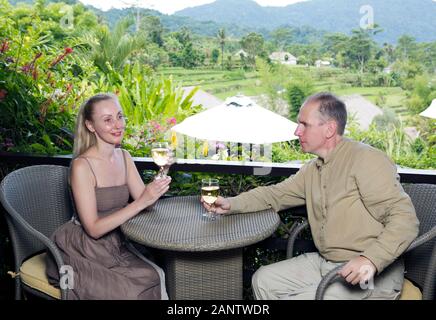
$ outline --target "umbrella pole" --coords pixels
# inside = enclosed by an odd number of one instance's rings
[[[242,145],[241,143],[237,143],[237,153],[238,161],[242,160]]]

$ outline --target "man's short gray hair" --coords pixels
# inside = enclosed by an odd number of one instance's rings
[[[304,105],[314,102],[319,102],[319,108],[318,110],[322,116],[329,120],[332,119],[337,123],[337,133],[343,136],[347,120],[347,113],[345,103],[338,98],[334,95],[330,93],[326,92],[322,92],[313,95],[307,98],[303,104]]]

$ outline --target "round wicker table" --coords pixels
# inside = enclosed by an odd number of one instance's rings
[[[213,221],[201,216],[205,209],[200,205],[199,196],[186,196],[163,199],[159,200],[153,207],[139,214],[122,225],[121,230],[129,239],[149,247],[164,250],[165,266],[167,289],[171,299],[186,299],[190,300],[215,299],[242,299],[242,248],[267,238],[275,231],[280,222],[279,216],[272,209],[257,212],[222,216]]]

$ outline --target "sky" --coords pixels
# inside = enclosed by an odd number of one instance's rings
[[[145,7],[160,11],[161,12],[167,14],[171,14],[175,12],[183,9],[187,7],[191,7],[214,2],[214,0],[80,0],[82,3],[91,5],[102,10],[108,10],[112,8],[123,8],[138,4],[142,7]],[[306,1],[308,0],[254,0],[259,4],[263,6],[286,6],[286,5],[298,2]]]

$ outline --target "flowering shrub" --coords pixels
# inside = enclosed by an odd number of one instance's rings
[[[136,156],[150,156],[152,143],[165,141],[170,143],[171,147],[175,149],[178,143],[176,134],[170,130],[172,127],[177,124],[177,120],[173,117],[168,118],[160,121],[156,120],[149,120],[143,125],[127,126],[126,133],[123,143],[123,147]]]
[[[0,107],[2,115],[0,119],[0,151],[15,151],[41,153],[49,154],[71,152],[73,142],[67,132],[72,131],[74,124],[74,115],[76,106],[82,102],[84,96],[88,95],[88,89],[82,79],[88,78],[87,65],[79,64],[73,48],[60,43],[56,45],[50,44],[50,34],[45,33],[39,18],[34,16],[33,27],[25,28],[7,15],[11,12],[7,10],[0,13]]]

